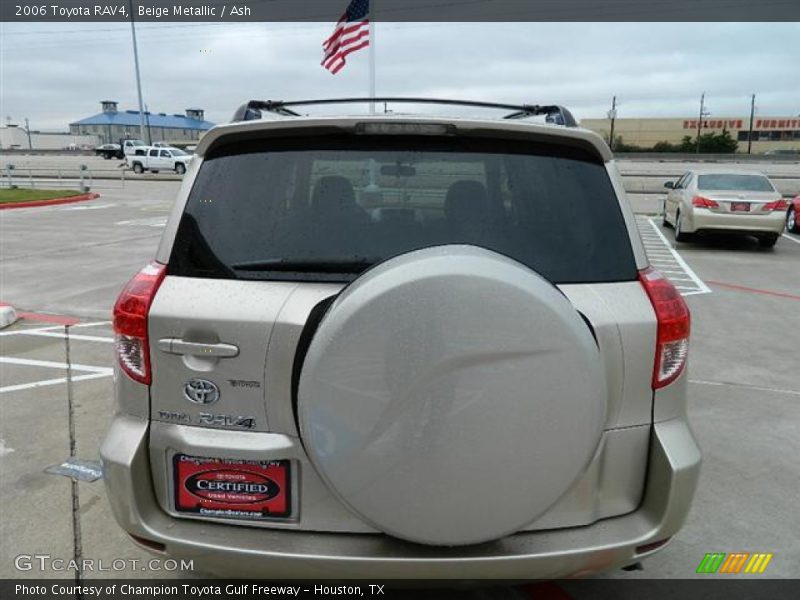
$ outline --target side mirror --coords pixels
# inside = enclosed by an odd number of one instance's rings
[[[674,189],[674,182],[668,181],[669,182],[665,182],[663,187],[669,189]]]

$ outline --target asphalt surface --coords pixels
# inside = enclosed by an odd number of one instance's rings
[[[79,548],[82,557],[96,560],[133,559],[143,562],[117,572],[85,572],[84,577],[192,577],[197,573],[141,569],[150,556],[130,543],[113,521],[101,481],[72,484],[69,478],[43,471],[68,459],[72,439],[76,458],[94,460],[110,414],[112,393],[110,308],[123,283],[153,255],[178,183],[147,181],[106,188],[98,200],[72,205],[0,211],[0,301],[9,302],[30,315],[0,333],[0,534],[0,578],[65,577],[65,572],[15,569],[15,556],[45,554],[70,560]],[[671,544],[644,564],[644,571],[608,573],[605,578],[691,578],[706,552],[772,552],[774,556],[765,576],[785,578],[800,576],[800,548],[796,540],[800,519],[796,504],[800,467],[800,387],[797,364],[800,323],[800,236],[786,234],[772,250],[763,250],[750,238],[722,238],[676,245],[672,231],[660,226],[660,219],[638,218],[648,251],[683,289],[694,316],[690,370],[690,413],[694,430],[705,455],[699,487],[688,522]],[[66,383],[66,344],[59,316],[75,317],[80,323],[71,327],[70,360],[73,365],[71,396],[75,434],[71,438],[68,425],[70,400]]]

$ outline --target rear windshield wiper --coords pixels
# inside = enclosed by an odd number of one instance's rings
[[[231,265],[232,269],[239,271],[269,271],[292,272],[339,273],[358,273],[373,265],[381,259],[375,258],[348,258],[344,259],[310,259],[304,260],[282,259],[271,259],[243,262]]]

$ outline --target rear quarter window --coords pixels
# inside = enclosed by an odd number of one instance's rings
[[[612,185],[602,160],[586,150],[554,144],[456,137],[345,136],[251,141],[214,147],[200,167],[179,226],[169,265],[170,274],[194,277],[348,282],[379,261],[416,249],[446,244],[473,244],[513,257],[555,283],[605,282],[635,280],[636,268],[628,232]]]

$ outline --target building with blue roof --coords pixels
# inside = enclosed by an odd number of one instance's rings
[[[118,101],[101,100],[102,112],[69,124],[70,133],[77,135],[96,135],[102,143],[118,143],[120,139],[140,139],[140,112],[132,110],[118,111]],[[145,111],[145,131],[150,139],[145,141],[150,143],[159,142],[175,143],[196,141],[215,124],[205,120],[203,108],[187,108],[184,114],[171,114]]]

